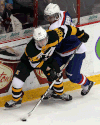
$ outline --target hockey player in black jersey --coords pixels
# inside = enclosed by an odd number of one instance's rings
[[[63,100],[68,101],[72,100],[72,96],[63,93],[63,78],[61,74],[59,81],[58,79],[57,81],[58,75],[57,75],[60,71],[60,69],[58,63],[52,57],[52,55],[56,47],[62,40],[64,38],[71,35],[76,35],[76,36],[81,38],[82,42],[83,40],[87,41],[89,37],[90,36],[83,31],[84,30],[80,31],[79,29],[72,26],[62,25],[62,26],[53,30],[49,30],[47,31],[41,27],[34,28],[33,37],[29,43],[27,45],[24,53],[21,58],[21,62],[18,65],[14,74],[12,82],[12,100],[9,101],[5,103],[5,108],[16,108],[21,106],[21,105],[23,94],[22,88],[26,79],[30,74],[30,72],[37,68],[39,68],[43,71],[47,78],[49,82],[53,82],[55,80],[56,80],[56,81],[53,87],[54,89],[52,96],[54,98]]]

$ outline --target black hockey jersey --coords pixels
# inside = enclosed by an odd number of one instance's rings
[[[27,45],[25,50],[25,54],[28,58],[30,63],[33,68],[41,68],[41,67],[43,64],[45,59],[49,58],[53,53],[57,45],[60,44],[60,43],[62,40],[64,38],[71,35],[75,35],[80,36],[80,37],[84,35],[84,31],[79,31],[79,29],[72,26],[62,25],[62,26],[53,30],[47,30],[48,37],[48,41],[47,45],[42,47],[43,48],[39,48],[35,43],[35,42],[33,38]]]

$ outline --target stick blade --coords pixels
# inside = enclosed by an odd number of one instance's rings
[[[27,119],[31,114],[32,113],[27,113],[29,114],[26,114],[22,117],[19,119],[22,121],[27,121]]]

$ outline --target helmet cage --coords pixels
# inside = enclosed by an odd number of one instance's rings
[[[51,22],[57,21],[60,17],[60,13],[54,13],[56,14],[48,15],[45,14],[44,17],[46,21]]]
[[[46,37],[40,40],[35,40],[36,45],[40,47],[46,46],[46,45],[48,42],[48,36],[46,36]]]

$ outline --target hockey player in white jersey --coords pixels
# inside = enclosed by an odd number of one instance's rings
[[[85,57],[86,48],[84,44],[85,43],[82,43],[82,44],[76,53],[74,57],[70,62],[68,66],[66,68],[66,74],[70,81],[77,84],[81,85],[82,89],[81,94],[83,96],[87,94],[90,90],[94,83],[95,82],[90,81],[86,76],[80,73],[81,68],[83,60]],[[72,20],[68,11],[61,11],[59,6],[57,4],[49,3],[46,7],[44,11],[44,16],[46,20],[50,23],[49,30],[52,30],[66,24],[66,25],[70,25],[75,27],[75,26],[72,22]],[[56,53],[53,55],[54,57],[57,61],[59,65],[60,66],[61,66],[66,63],[69,58],[76,48],[81,42],[75,35],[71,35],[73,36],[68,36],[68,37],[62,40],[61,44],[59,44],[56,48]],[[48,99],[52,95],[51,92],[49,96],[49,93],[45,99]],[[82,42],[83,42],[87,42],[83,40]],[[53,90],[52,91],[53,93]]]
[[[14,74],[12,82],[12,100],[6,102],[5,104],[5,108],[9,109],[20,107],[21,105],[23,94],[22,88],[26,79],[30,74],[30,72],[37,68],[41,69],[47,77],[47,78],[49,82],[54,82],[52,81],[56,80],[55,85],[54,83],[52,97],[56,99],[58,99],[68,101],[72,100],[72,96],[71,96],[68,94],[64,94],[63,91],[63,80],[62,73],[59,77],[59,80],[57,80],[56,79],[58,78],[58,74],[60,73],[60,69],[58,64],[56,60],[52,58],[52,55],[56,47],[57,46],[61,43],[62,39],[71,35],[76,35],[77,37],[81,36],[82,38],[80,39],[85,39],[86,42],[90,36],[83,31],[83,30],[81,31],[77,28],[70,26],[64,25],[60,27],[53,30],[49,30],[47,31],[41,27],[34,28],[33,37],[29,43],[27,45],[24,53],[21,58],[21,62],[18,65]]]

